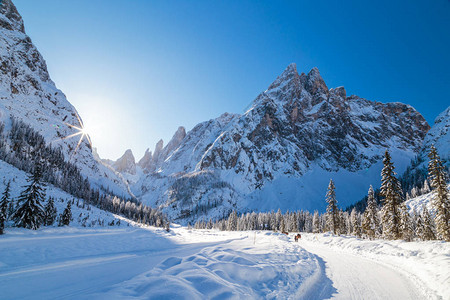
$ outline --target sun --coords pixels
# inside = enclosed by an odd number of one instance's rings
[[[81,144],[84,139],[88,142],[91,148],[92,148],[92,143],[90,138],[88,129],[86,128],[77,113],[76,116],[78,121],[78,125],[79,126],[64,122],[64,124],[76,130],[76,132],[60,139],[61,140],[63,140],[79,136],[79,139],[77,145],[72,154],[71,157],[76,153]]]

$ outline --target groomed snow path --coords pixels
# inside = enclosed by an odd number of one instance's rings
[[[335,291],[330,298],[337,299],[450,299],[450,248],[449,243],[439,241],[421,242],[388,241],[384,240],[364,240],[353,237],[343,236],[333,236],[329,234],[304,234],[302,239],[299,243],[299,247],[317,256],[319,260],[322,260],[326,277],[330,280]]]
[[[396,270],[376,262],[350,254],[337,251],[326,246],[312,243],[301,242],[304,249],[316,255],[325,262],[325,269],[327,277],[332,281],[332,285],[337,290],[330,299],[423,299],[424,296],[411,281],[411,280]]]

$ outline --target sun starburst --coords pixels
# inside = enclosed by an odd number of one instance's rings
[[[64,140],[75,137],[79,136],[79,139],[77,144],[72,154],[71,153],[71,157],[76,153],[81,144],[84,139],[88,142],[91,148],[92,148],[92,143],[87,130],[78,114],[76,114],[77,119],[78,123],[78,126],[65,122],[63,123],[66,125],[76,130],[76,132],[60,139],[58,140]]]

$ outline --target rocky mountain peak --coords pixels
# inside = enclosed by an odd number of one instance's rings
[[[307,74],[306,79],[305,88],[311,95],[322,94],[328,95],[328,88],[320,74],[319,69],[315,67]]]
[[[136,168],[135,159],[131,149],[129,149],[125,151],[125,152],[113,165],[114,169],[118,172],[123,173],[128,173],[133,175],[136,174]]]
[[[297,71],[296,63],[292,63],[282,72],[272,84],[268,87],[268,91],[278,89],[282,89],[283,87],[291,85],[293,83],[298,82],[299,84],[299,75]]]
[[[143,169],[147,169],[149,166],[152,160],[152,152],[147,148],[144,155],[139,161],[137,165]]]
[[[345,100],[347,98],[346,93],[346,91],[344,87],[342,86],[340,87],[330,89],[330,93],[333,94],[334,94],[341,98]]]
[[[15,6],[11,1],[12,0],[0,0],[0,27],[2,27],[8,30],[12,30],[19,31],[23,33],[25,33],[23,21]]]
[[[177,130],[173,136],[171,141],[169,143],[173,141],[173,142],[178,143],[186,136],[186,131],[184,127],[183,126],[179,126]]]

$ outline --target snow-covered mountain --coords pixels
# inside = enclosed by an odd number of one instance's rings
[[[201,216],[216,217],[228,213],[230,209],[246,210],[297,209],[322,210],[325,206],[324,196],[329,179],[333,178],[336,183],[338,199],[343,206],[356,201],[367,191],[369,184],[378,186],[382,155],[387,148],[391,151],[399,174],[420,149],[429,126],[420,113],[410,106],[402,103],[384,103],[370,101],[356,96],[347,97],[345,89],[341,87],[329,90],[316,67],[307,74],[297,72],[295,64],[291,64],[270,86],[255,99],[250,109],[242,115],[226,113],[216,119],[201,123],[194,127],[155,169],[148,169],[149,173],[132,187],[133,193],[146,203],[159,206],[176,219],[191,220]],[[154,156],[161,151],[162,145],[157,145]],[[150,161],[149,155],[140,161]]]
[[[428,152],[431,145],[435,146],[441,158],[445,160],[450,162],[450,106],[438,115],[440,116],[435,119],[434,124],[427,134],[424,140],[423,147],[423,152]]]
[[[91,183],[97,188],[104,187],[120,195],[129,196],[126,185],[121,178],[113,171],[97,161],[94,157],[87,136],[80,141],[81,135],[71,136],[81,131],[72,126],[82,128],[81,120],[76,110],[68,101],[63,93],[58,89],[50,78],[45,61],[25,32],[23,21],[14,4],[9,0],[1,0],[0,6],[0,121],[4,123],[7,130],[11,125],[11,118],[23,121],[43,136],[47,144],[55,148],[61,148],[66,159],[76,165],[84,176],[88,177]]]
[[[402,183],[403,187],[408,193],[411,192],[411,196],[414,196],[427,190],[426,184],[424,191],[420,192],[424,186],[424,182],[427,177],[428,171],[427,169],[429,160],[428,155],[431,145],[435,146],[440,157],[448,174],[450,170],[450,107],[448,107],[435,119],[434,124],[425,137],[422,147],[415,158],[411,162],[402,176]]]

